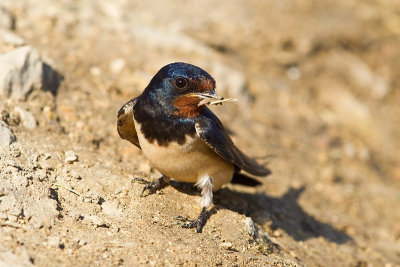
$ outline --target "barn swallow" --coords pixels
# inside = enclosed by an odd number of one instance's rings
[[[154,168],[164,176],[147,184],[144,188],[142,194],[147,190],[152,193],[168,184],[171,178],[178,181],[193,183],[201,190],[201,213],[197,220],[187,222],[181,225],[187,228],[195,228],[200,233],[207,219],[207,208],[211,205],[213,197],[213,191],[217,191],[225,184],[231,182],[233,175],[241,170],[256,176],[266,176],[271,172],[247,156],[236,147],[216,115],[208,108],[206,104],[221,102],[221,98],[215,94],[215,80],[207,72],[200,68],[190,64],[178,62],[169,64],[160,69],[140,96],[132,99],[122,106],[118,113],[117,128],[120,137],[129,141],[140,149]]]

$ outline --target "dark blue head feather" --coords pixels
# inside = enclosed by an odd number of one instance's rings
[[[151,86],[154,82],[158,82],[164,79],[169,78],[173,79],[177,77],[182,77],[188,79],[200,79],[200,78],[213,80],[213,79],[210,74],[209,74],[204,70],[196,66],[186,63],[180,62],[176,62],[167,65],[160,69],[158,72],[151,81],[150,84]]]
[[[215,81],[210,74],[209,74],[204,70],[196,66],[187,63],[179,62],[175,62],[167,65],[161,68],[152,79],[149,84],[143,92],[142,97],[151,99],[156,102],[161,102],[165,104],[167,108],[173,99],[178,96],[185,93],[192,92],[197,92],[203,89],[199,86],[199,82],[204,81],[208,81],[212,88],[215,86]],[[175,87],[174,80],[179,77],[187,79],[189,83],[185,91],[180,90]]]

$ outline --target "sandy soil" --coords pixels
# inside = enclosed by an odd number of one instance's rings
[[[177,266],[400,266],[400,75],[400,7],[396,0],[378,1],[291,1],[168,1],[84,0],[78,1],[25,0],[0,2],[14,17],[14,32],[39,51],[45,61],[64,77],[57,90],[34,90],[25,101],[0,98],[1,118],[15,134],[17,142],[0,149],[0,266]],[[236,103],[228,103],[213,109],[230,130],[237,145],[270,167],[272,174],[261,180],[261,187],[253,188],[237,185],[228,185],[216,194],[211,214],[202,234],[177,226],[175,217],[179,215],[195,218],[200,212],[198,193],[169,186],[153,196],[139,197],[143,185],[134,182],[135,176],[150,180],[159,176],[137,148],[119,138],[116,129],[116,114],[122,104],[142,91],[156,71],[164,65],[175,61],[185,61],[202,67],[216,78],[218,94],[241,99]],[[15,111],[16,105],[30,111],[38,122],[34,129],[26,129]],[[67,151],[73,151],[78,159],[69,163],[65,161]],[[9,48],[0,44],[1,53]]]

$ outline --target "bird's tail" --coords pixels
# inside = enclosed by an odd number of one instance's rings
[[[237,164],[238,167],[243,170],[249,173],[250,174],[257,176],[266,176],[272,173],[271,172],[268,168],[259,164],[253,159],[252,159],[246,155],[238,149],[236,149],[238,154],[240,154],[241,164]]]
[[[232,178],[231,183],[234,184],[238,184],[247,186],[254,187],[261,185],[261,182],[258,181],[242,173],[236,172],[235,172]]]

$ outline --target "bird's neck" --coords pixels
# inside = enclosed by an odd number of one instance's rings
[[[173,104],[173,106],[177,109],[173,111],[175,115],[181,118],[193,118],[199,116],[204,110],[204,105],[199,106],[200,100],[200,99],[183,95],[174,99]]]
[[[196,133],[194,125],[195,123],[192,119],[182,118],[175,114],[172,109],[170,110],[164,107],[163,103],[159,103],[151,102],[154,100],[147,98],[139,99],[135,106],[134,118],[140,125],[141,131],[149,142],[156,142],[162,146],[167,146],[171,142],[177,142],[179,145],[184,143],[187,135],[194,136]]]

